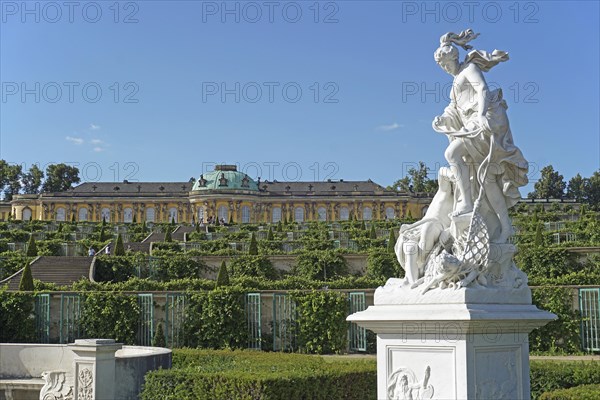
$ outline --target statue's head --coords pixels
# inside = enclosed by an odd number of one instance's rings
[[[458,62],[459,53],[458,49],[450,43],[446,43],[441,45],[434,53],[434,58],[438,65],[448,73],[455,76],[458,71],[459,67],[459,60]]]

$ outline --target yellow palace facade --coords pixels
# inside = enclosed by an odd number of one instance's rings
[[[424,214],[431,198],[426,196],[421,197],[389,190],[371,181],[336,181],[301,182],[255,181],[232,165],[218,165],[213,171],[201,176],[194,182],[108,182],[84,183],[64,192],[46,193],[31,195],[15,195],[10,204],[10,211],[3,213],[17,220],[32,220],[79,221],[125,223],[146,221],[151,222],[206,222],[211,218],[237,223],[265,223],[283,220],[300,222],[309,221],[340,221],[352,219],[364,220],[401,218],[406,216],[419,217]]]

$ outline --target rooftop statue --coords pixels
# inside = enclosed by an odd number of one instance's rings
[[[514,144],[506,111],[507,105],[500,89],[490,90],[483,75],[500,63],[508,60],[508,53],[496,49],[491,53],[473,49],[468,43],[479,36],[470,29],[457,34],[449,32],[440,38],[440,45],[434,54],[435,61],[454,78],[449,103],[442,115],[434,118],[432,125],[436,132],[446,135],[450,142],[444,154],[450,166],[441,168],[438,175],[439,189],[423,219],[413,224],[402,226],[395,250],[406,276],[402,283],[425,292],[435,288],[486,287],[517,288],[527,283],[525,275],[511,261],[516,248],[507,242],[513,231],[508,211],[520,198],[519,187],[527,184],[528,164],[521,152]],[[463,62],[459,62],[459,51],[457,45],[468,51]],[[398,279],[387,284],[399,284]]]

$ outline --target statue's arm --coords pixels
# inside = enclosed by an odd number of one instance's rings
[[[481,70],[474,64],[470,64],[464,71],[465,78],[469,81],[474,90],[477,103],[477,111],[478,119],[482,127],[487,125],[485,115],[489,105],[488,94],[489,88]]]

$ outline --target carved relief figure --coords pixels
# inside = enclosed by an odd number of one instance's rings
[[[422,381],[418,381],[413,371],[409,368],[401,367],[392,373],[388,379],[388,385],[387,390],[388,400],[421,400],[432,399],[434,392],[434,387],[429,383],[430,373],[430,368],[428,365],[427,367]]]

